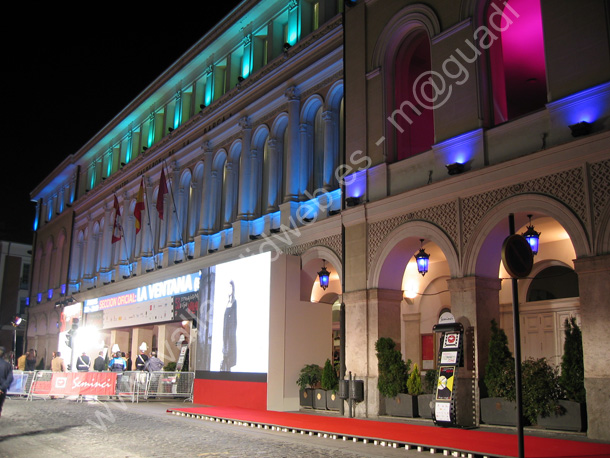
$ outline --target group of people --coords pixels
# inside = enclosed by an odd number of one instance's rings
[[[100,351],[92,365],[90,357],[84,352],[77,357],[75,365],[78,372],[87,372],[90,370],[101,372],[107,369],[114,372],[132,371],[132,362],[128,355],[123,352],[118,351],[112,354],[112,359],[109,361],[107,367],[103,351]],[[153,372],[162,370],[163,366],[163,362],[157,357],[157,352],[152,350],[150,358],[142,349],[135,361],[135,371],[146,371]],[[65,362],[61,355],[61,351],[53,352],[51,364],[51,370],[54,372],[63,372],[67,371]],[[30,352],[35,352],[35,350],[30,350]],[[25,370],[31,370],[26,368]]]
[[[162,370],[163,366],[163,362],[157,357],[157,352],[152,350],[150,357],[146,354],[144,350],[140,350],[140,352],[135,360],[135,371],[143,371],[154,372]],[[108,370],[115,372],[131,371],[131,361],[125,357],[125,352],[115,352],[112,359],[108,362]]]
[[[32,371],[36,370],[37,353],[35,349],[31,349],[19,357],[17,361],[17,369],[23,371]]]

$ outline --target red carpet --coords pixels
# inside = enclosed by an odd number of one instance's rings
[[[401,445],[419,446],[496,457],[518,457],[517,435],[432,426],[419,425],[330,416],[244,409],[235,407],[194,407],[190,408],[172,409],[168,411],[257,424],[283,427],[300,431],[330,433],[350,439],[355,438],[395,442]],[[526,458],[545,458],[610,457],[610,444],[606,444],[573,440],[561,440],[526,435],[524,439]]]

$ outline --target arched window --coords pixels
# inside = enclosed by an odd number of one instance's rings
[[[324,180],[324,131],[323,110],[321,106],[316,112],[314,119],[313,132],[313,182],[310,191],[314,193],[318,190],[323,188]]]
[[[323,109],[323,99],[318,95],[314,95],[306,101],[301,112],[300,136],[301,152],[301,162],[299,166],[300,183],[299,184],[301,197],[308,200],[315,192],[323,186],[324,172],[324,132]]]
[[[527,301],[530,302],[575,297],[579,297],[578,275],[571,269],[564,266],[552,266],[544,269],[535,276],[528,289],[527,296]]]
[[[394,57],[393,68],[393,77],[394,91],[389,93],[388,107],[391,109],[388,118],[389,138],[393,140],[395,151],[395,159],[399,161],[423,152],[429,150],[434,142],[434,123],[433,112],[429,107],[425,107],[420,104],[420,100],[432,100],[431,85],[421,85],[420,76],[428,74],[431,70],[430,40],[427,33],[423,30],[417,30],[404,38]]]
[[[208,229],[209,233],[213,233],[222,229],[222,216],[224,213],[224,197],[225,193],[223,191],[224,187],[225,167],[227,160],[227,156],[225,150],[221,150],[216,153],[213,162],[211,176],[210,194],[206,199],[209,204],[209,225]]]
[[[193,240],[197,234],[198,229],[202,218],[201,211],[201,204],[203,197],[203,183],[204,169],[205,165],[202,162],[195,167],[192,180],[191,201],[191,211],[189,219],[189,232],[188,234],[189,240]]]
[[[223,169],[223,181],[222,212],[221,211],[222,220],[220,230],[230,228],[237,217],[238,206],[240,162],[241,158],[242,145],[241,141],[237,141],[232,146],[230,150],[229,155]]]
[[[253,199],[252,206],[254,217],[258,217],[266,213],[268,201],[269,177],[270,169],[269,146],[269,128],[265,125],[261,125],[255,131],[252,137],[250,171],[252,180],[250,189],[253,194],[250,198]],[[241,190],[242,193],[246,190]]]
[[[177,217],[176,226],[177,228],[176,233],[178,237],[178,242],[182,245],[186,244],[189,240],[189,225],[190,216],[193,211],[191,208],[192,189],[191,184],[191,174],[190,170],[186,170],[181,176],[176,205],[176,219]]]
[[[102,255],[103,246],[102,241],[102,233],[103,221],[100,223],[96,222],[94,226],[93,241],[94,245],[92,251],[92,263],[93,267],[92,274],[96,275],[100,270]],[[60,275],[58,271],[56,275]]]
[[[491,34],[489,39],[494,41],[489,50],[493,97],[494,124],[498,124],[544,107],[547,101],[546,73],[544,43],[540,0],[491,0],[487,8],[487,26]]]

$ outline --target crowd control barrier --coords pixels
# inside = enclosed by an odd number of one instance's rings
[[[30,400],[38,398],[68,397],[73,396],[79,399],[90,397],[100,400],[115,398],[130,398],[132,402],[138,402],[142,399],[157,398],[183,398],[187,400],[192,400],[194,372],[167,372],[163,371],[150,373],[146,371],[112,372],[105,371],[71,372],[35,371],[31,372],[14,371],[13,375],[14,379],[8,392],[8,396],[23,396]]]
[[[17,370],[13,372],[13,380],[7,392],[7,395],[12,396],[22,396],[27,397],[30,390],[33,379],[36,371],[23,371]]]

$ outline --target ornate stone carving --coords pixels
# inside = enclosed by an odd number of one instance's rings
[[[299,256],[306,252],[309,249],[315,246],[323,246],[332,250],[340,260],[342,256],[342,250],[341,235],[337,234],[331,236],[318,239],[313,241],[298,245],[291,245],[286,247],[282,250],[284,254]]]
[[[578,217],[584,222],[588,221],[587,212],[586,196],[584,185],[583,168],[575,168],[554,174],[541,177],[518,184],[508,186],[465,198],[463,200],[463,219],[464,223],[462,243],[465,247],[471,237],[476,226],[490,209],[500,202],[510,197],[525,193],[534,193],[547,195],[555,198],[571,208]]]
[[[594,223],[598,223],[601,216],[604,210],[608,205],[610,200],[610,160],[592,164],[590,167],[590,172],[592,204],[593,215]]]
[[[368,233],[369,245],[368,262],[370,266],[381,244],[388,234],[401,225],[409,221],[421,220],[429,222],[441,228],[448,236],[454,245],[457,247],[458,233],[458,201],[454,201],[432,207],[426,208],[373,223],[368,225]]]

